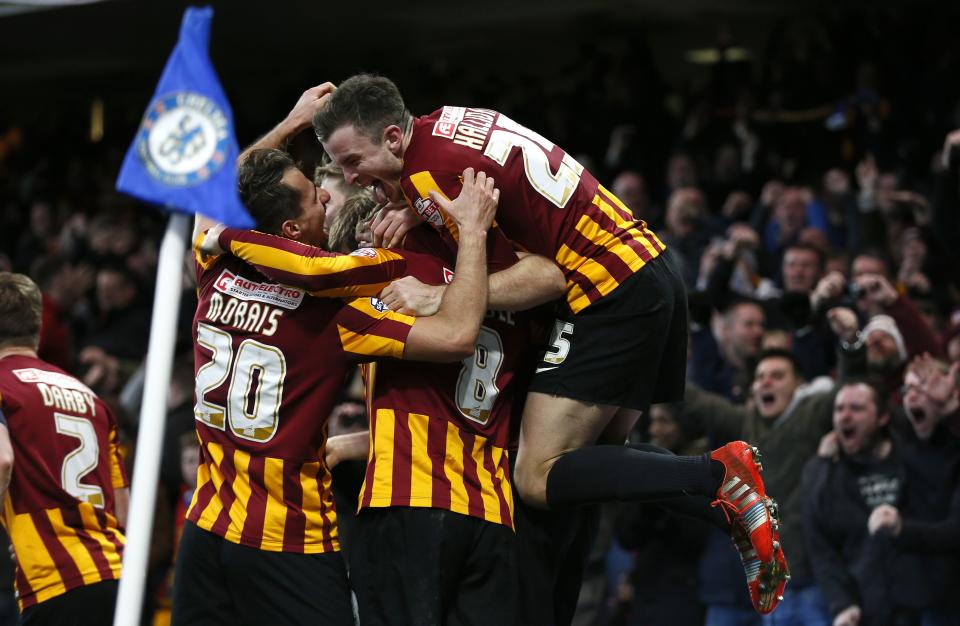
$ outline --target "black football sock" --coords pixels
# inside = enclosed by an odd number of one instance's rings
[[[714,497],[709,497],[702,495],[691,495],[681,492],[661,497],[652,497],[649,501],[664,508],[683,515],[703,520],[717,527],[725,532],[729,532],[730,526],[727,516],[720,508],[711,506]],[[640,451],[660,454],[673,455],[668,449],[647,443],[632,443],[627,446]],[[711,460],[711,471],[718,482],[722,481],[724,469],[721,463]],[[717,465],[720,470],[720,476],[716,476]]]
[[[667,497],[683,493],[713,496],[719,486],[709,455],[695,456],[676,456],[638,450],[625,446],[599,445],[578,449],[561,456],[555,463],[548,474],[546,488],[547,501],[550,508],[606,501],[635,501],[648,499],[652,496]]]

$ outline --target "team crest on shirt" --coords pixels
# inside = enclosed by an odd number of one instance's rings
[[[428,198],[417,198],[414,202],[414,208],[423,220],[438,228],[443,226],[443,218],[439,209],[435,203]]]
[[[291,310],[298,309],[304,298],[304,290],[274,283],[252,281],[227,270],[224,270],[215,282],[214,286],[217,291],[244,301],[255,301],[280,307]]]
[[[443,279],[446,284],[450,284],[454,277],[454,272],[444,266],[443,271]]]
[[[379,299],[375,297],[370,297],[370,304],[372,308],[381,313],[390,309],[384,302]]]
[[[358,248],[350,253],[350,256],[366,257],[371,258],[376,258],[377,254],[376,250],[372,248]]]

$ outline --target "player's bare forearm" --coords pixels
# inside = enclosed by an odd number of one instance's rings
[[[13,471],[14,455],[12,444],[10,440],[8,428],[5,424],[0,424],[0,502],[2,502],[6,497]]]
[[[288,115],[276,126],[244,150],[239,156],[237,162],[242,164],[252,151],[259,149],[284,149],[289,140],[307,128],[311,127],[313,115],[324,105],[327,98],[337,88],[331,83],[327,82],[309,89],[304,92]]]
[[[431,198],[457,222],[460,238],[454,279],[444,293],[438,312],[434,317],[418,319],[411,329],[407,340],[404,358],[416,360],[453,361],[465,358],[473,354],[480,325],[486,311],[488,291],[486,258],[487,232],[491,225],[500,195],[494,185],[494,181],[483,173],[475,174],[471,167],[464,170],[464,181],[460,195],[452,201],[431,191]]]
[[[369,455],[369,431],[365,430],[331,437],[327,440],[325,454],[325,458],[328,468],[332,469],[341,462],[349,460],[366,460]]]
[[[115,516],[121,528],[126,528],[127,517],[129,506],[129,501],[130,497],[129,488],[119,488],[115,490],[114,503]]]
[[[539,255],[525,254],[513,266],[489,276],[489,297],[488,308],[501,311],[518,311],[525,310],[562,297],[566,290],[566,281],[560,268],[552,261]]]

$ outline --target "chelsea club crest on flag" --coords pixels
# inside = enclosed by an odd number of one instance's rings
[[[169,186],[178,187],[197,185],[205,182],[224,165],[229,148],[230,130],[227,117],[215,102],[199,93],[191,92],[181,92],[163,96],[154,102],[146,114],[136,139],[137,153],[148,173],[155,179]]]
[[[178,42],[165,67],[137,134],[125,157],[117,183],[118,190],[167,209],[190,213],[200,213],[231,226],[249,229],[254,224],[238,196],[235,165],[239,150],[233,129],[232,112],[208,55],[209,35],[213,11],[210,7],[186,9]]]

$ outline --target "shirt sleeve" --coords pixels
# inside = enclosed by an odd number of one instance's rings
[[[408,335],[415,321],[414,317],[391,311],[377,298],[364,297],[349,300],[337,315],[336,325],[344,352],[366,361],[384,357],[399,359],[403,357]]]
[[[348,255],[328,252],[319,248],[281,237],[257,232],[227,228],[220,234],[219,241],[221,247],[252,266],[272,280],[304,289],[313,296],[328,297],[348,297],[377,295],[389,282],[406,274],[406,260],[402,253],[378,248],[365,248]]]

